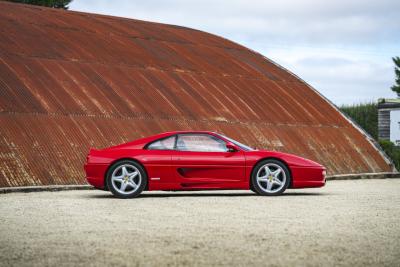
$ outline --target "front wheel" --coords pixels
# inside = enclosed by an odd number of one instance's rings
[[[147,177],[146,173],[141,165],[134,161],[128,160],[123,160],[118,162],[117,162],[111,166],[107,173],[107,185],[113,195],[119,198],[130,198],[138,196],[142,192],[146,186],[147,182]]]
[[[272,159],[267,159],[257,164],[253,170],[251,178],[251,187],[253,191],[260,195],[273,196],[282,194],[286,190],[290,183],[291,178],[290,173],[288,169],[285,164],[280,161]]]

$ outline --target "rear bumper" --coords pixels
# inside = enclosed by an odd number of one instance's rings
[[[88,183],[96,188],[101,189],[105,189],[105,174],[107,170],[108,166],[107,164],[86,164],[85,163],[84,168],[86,175],[86,179]]]

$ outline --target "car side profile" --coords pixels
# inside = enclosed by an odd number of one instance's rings
[[[294,155],[280,152],[263,150],[256,150],[218,133],[205,131],[177,131],[163,133],[101,150],[91,149],[84,167],[88,183],[99,189],[109,190],[118,198],[129,198],[138,196],[143,190],[213,190],[232,189],[251,190],[259,195],[272,196],[281,194],[288,188],[321,187],[325,185],[326,171],[325,167],[313,161]]]

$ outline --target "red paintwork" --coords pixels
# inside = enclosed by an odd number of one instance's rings
[[[229,142],[221,136],[213,132],[201,131],[169,132],[137,140],[120,145],[100,150],[91,149],[84,167],[88,183],[99,189],[105,189],[105,175],[110,165],[121,159],[131,159],[135,160],[143,165],[148,175],[148,190],[190,190],[213,189],[249,189],[251,172],[256,163],[267,158],[274,158],[280,160],[286,164],[291,172],[292,180],[291,188],[320,187],[325,185],[324,167],[316,162],[293,155],[279,152],[261,150],[245,151],[240,149],[235,152],[198,152],[167,150],[148,150],[143,148],[149,143],[158,139],[181,133],[204,133],[213,135],[227,142]],[[184,176],[178,172],[178,167],[187,169]],[[153,181],[152,178],[161,178]]]

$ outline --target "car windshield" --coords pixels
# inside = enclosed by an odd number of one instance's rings
[[[247,151],[251,151],[256,150],[252,148],[237,141],[223,135],[219,134],[222,137],[227,140],[231,142],[242,149],[242,150]]]

